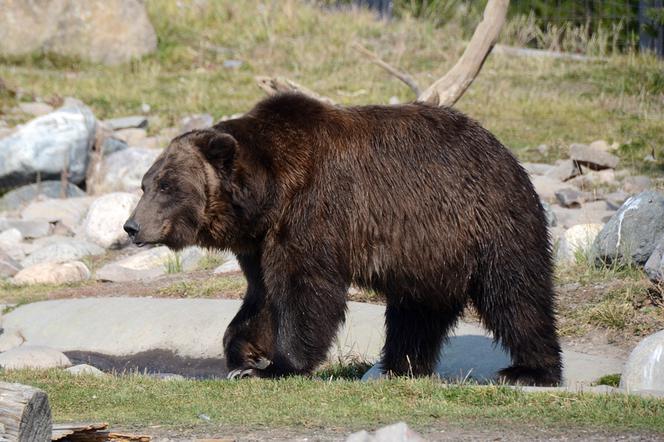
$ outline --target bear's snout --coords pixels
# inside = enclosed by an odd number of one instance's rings
[[[136,237],[138,234],[140,230],[140,226],[139,225],[135,220],[130,218],[130,219],[126,221],[123,227],[123,228],[130,238],[131,240],[135,242]]]

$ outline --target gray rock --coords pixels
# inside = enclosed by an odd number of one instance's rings
[[[138,147],[143,146],[143,142],[147,137],[147,131],[142,128],[128,128],[115,131],[113,136],[125,142],[131,147]]]
[[[96,191],[101,192],[122,192],[140,190],[143,176],[152,165],[162,151],[151,149],[135,148],[131,147],[112,154],[104,158],[97,182]]]
[[[208,252],[204,249],[196,246],[191,246],[193,247],[188,247],[178,252],[180,263],[183,271],[191,271],[197,269],[200,262],[207,256]]]
[[[103,156],[108,156],[116,152],[118,152],[128,148],[128,144],[124,141],[119,139],[112,136],[109,136],[104,139],[102,146],[103,150]]]
[[[530,175],[544,175],[555,167],[549,164],[541,163],[530,163],[526,162],[521,164],[526,170]]]
[[[20,264],[7,254],[0,249],[0,279],[5,278],[12,277],[21,270]]]
[[[47,235],[51,232],[51,227],[50,223],[44,220],[28,220],[18,219],[0,218],[0,232],[10,229],[18,229],[24,238],[39,238]]]
[[[556,201],[555,192],[564,188],[570,187],[569,185],[557,179],[546,176],[533,176],[531,180],[534,187],[536,191],[540,197],[543,201],[551,203]]]
[[[66,367],[72,365],[66,355],[59,351],[45,346],[29,345],[24,345],[8,350],[0,355],[0,366],[6,370],[25,369],[29,368],[36,369],[44,369],[62,367]]]
[[[378,429],[373,435],[364,430],[351,434],[346,440],[346,442],[423,442],[426,440],[420,434],[409,428],[405,422],[400,422]]]
[[[617,167],[620,159],[616,156],[598,148],[583,144],[572,144],[570,147],[570,158],[579,164],[590,168],[594,170],[598,170]]]
[[[23,337],[16,330],[9,332],[3,332],[0,336],[0,353],[5,352],[11,349],[21,346],[24,342]]]
[[[21,262],[23,267],[29,267],[36,264],[47,263],[60,263],[70,261],[78,260],[86,256],[94,256],[103,254],[105,252],[103,248],[93,243],[80,239],[64,237],[59,237],[37,249],[33,252]]]
[[[580,192],[574,189],[570,188],[566,188],[558,190],[554,193],[558,201],[563,207],[572,208],[577,208],[581,206],[581,203],[585,201],[585,196]]]
[[[646,176],[627,176],[623,181],[623,186],[624,191],[630,194],[635,194],[649,189],[653,187],[652,179]]]
[[[574,263],[578,255],[581,254],[586,257],[590,256],[592,246],[597,236],[603,227],[603,224],[578,224],[565,231],[560,240],[556,252],[556,261],[565,264]]]
[[[623,191],[618,190],[618,191],[610,193],[605,195],[604,198],[607,203],[608,207],[613,210],[618,210],[630,196],[629,194]]]
[[[209,114],[198,114],[185,117],[180,122],[181,130],[180,128],[181,133],[189,132],[191,130],[208,128],[213,125],[214,121],[213,117]]]
[[[72,374],[77,376],[84,375],[99,377],[105,376],[105,373],[93,366],[86,364],[79,364],[68,368],[67,367],[66,371]]]
[[[70,182],[80,183],[84,180],[88,161],[88,152],[94,141],[95,135],[96,120],[90,109],[81,104],[75,106],[63,107],[54,112],[32,120],[7,137],[0,139],[0,187],[9,187],[34,182],[38,173],[43,178],[59,177],[66,166]]]
[[[23,186],[8,192],[0,200],[0,209],[15,210],[30,202],[40,197],[59,198],[62,192],[62,185],[61,181],[44,181],[42,182]],[[75,185],[68,183],[65,192],[65,196],[69,198],[85,196],[85,192]]]
[[[129,116],[105,120],[102,122],[113,130],[118,130],[132,128],[147,128],[148,124],[148,120],[147,117],[139,115],[140,116]]]
[[[241,268],[235,256],[233,256],[227,261],[213,270],[213,274],[222,274],[233,273],[241,271]]]
[[[550,204],[547,203],[542,201],[541,203],[544,210],[547,223],[548,227],[553,227],[557,226],[558,221],[556,215],[552,209]]]
[[[652,253],[646,262],[644,266],[644,271],[652,281],[656,282],[660,282],[664,281],[664,237],[660,237]]]
[[[36,264],[25,268],[20,271],[13,277],[13,281],[18,284],[62,284],[82,281],[90,278],[90,272],[86,265],[79,261],[61,263],[49,262]]]
[[[5,230],[0,233],[0,250],[7,252],[19,245],[23,241],[23,236],[19,230],[15,228],[12,228]]]
[[[573,178],[581,173],[579,166],[574,161],[570,160],[557,160],[555,166],[545,173],[546,176],[562,181],[566,181]]]
[[[664,393],[664,329],[643,339],[634,349],[630,355],[622,373],[620,387],[631,392],[644,390],[661,394]]]
[[[593,253],[598,259],[609,262],[626,259],[641,265],[645,263],[653,252],[657,241],[664,233],[664,195],[653,191],[646,191],[628,199],[616,214],[612,217],[599,234],[593,246]]]
[[[53,107],[48,104],[39,102],[28,102],[26,103],[19,103],[18,107],[20,111],[31,116],[36,117],[41,116],[53,112]]]
[[[174,254],[166,246],[161,246],[150,249],[142,250],[138,253],[111,263],[106,264],[96,271],[95,276],[96,280],[118,282],[147,280],[154,279],[167,273],[168,262],[174,263],[176,258]]]
[[[615,171],[612,169],[607,169],[595,171],[582,166],[582,175],[577,176],[569,180],[568,183],[583,189],[603,185],[610,185],[616,183]]]
[[[157,40],[156,34],[150,22],[143,2],[136,0],[88,0],[83,2],[75,0],[62,0],[58,1],[2,1],[3,13],[0,17],[0,53],[7,55],[23,55],[42,52],[47,52],[83,58],[91,61],[112,64],[124,63],[152,52],[156,50]]]
[[[123,226],[138,202],[139,197],[134,194],[117,192],[105,195],[95,200],[91,205],[82,226],[82,233],[83,237],[105,248],[114,247],[120,247],[129,243],[129,238],[123,228]]]
[[[51,223],[61,223],[72,231],[75,231],[87,212],[91,203],[94,199],[91,197],[78,197],[80,198],[57,199],[48,199],[40,201],[34,201],[26,206],[21,212],[21,217],[26,220],[45,220]]]

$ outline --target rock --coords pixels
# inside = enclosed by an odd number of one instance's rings
[[[398,423],[383,427],[377,430],[373,435],[364,430],[351,434],[346,440],[346,442],[424,442],[425,440],[420,434],[409,428],[407,424],[403,422]]]
[[[74,233],[88,210],[90,205],[94,199],[90,197],[78,197],[80,198],[56,199],[50,199],[32,202],[21,211],[21,218],[28,220],[44,220],[50,223],[61,223]]]
[[[197,129],[201,129],[208,128],[213,125],[214,121],[213,117],[209,114],[198,114],[185,117],[180,122],[180,132],[185,133]]]
[[[59,198],[62,193],[62,185],[61,181],[44,181],[39,183],[23,186],[8,192],[0,200],[0,209],[15,210],[32,201],[40,197]],[[65,196],[69,198],[85,196],[85,192],[75,185],[68,183],[65,192]]]
[[[562,181],[566,181],[573,178],[581,173],[579,166],[574,161],[570,160],[557,160],[556,165],[546,172],[546,176]]]
[[[124,141],[114,137],[110,136],[104,138],[102,145],[102,151],[104,156],[108,156],[114,153],[129,148],[128,144]]]
[[[540,155],[547,156],[550,150],[550,146],[546,144],[539,144],[536,149],[540,154]]]
[[[18,273],[21,269],[21,265],[6,253],[0,250],[0,279],[7,278],[11,277]]]
[[[142,146],[144,141],[147,137],[147,130],[140,128],[128,128],[115,131],[113,136],[125,142],[129,147],[135,147]]]
[[[623,181],[623,186],[624,191],[630,194],[636,194],[644,191],[649,189],[653,187],[652,181],[649,177],[645,176],[627,176]]]
[[[152,165],[161,152],[158,150],[138,148],[131,147],[112,154],[103,159],[103,163],[99,172],[98,184],[95,189],[97,192],[126,191],[140,190],[143,176]]]
[[[199,264],[203,258],[207,257],[207,251],[200,247],[195,246],[191,246],[184,249],[179,252],[178,251],[180,263],[183,271],[191,271],[197,269]]]
[[[6,370],[25,369],[29,368],[36,369],[44,369],[70,366],[71,364],[67,356],[61,352],[51,348],[43,346],[31,345],[24,345],[8,350],[0,355],[0,366]]]
[[[59,263],[78,260],[86,256],[94,256],[104,254],[104,249],[95,244],[84,240],[66,237],[58,237],[33,251],[29,256],[22,260],[21,265],[26,268],[37,264],[46,263]]]
[[[660,237],[652,253],[646,262],[644,266],[644,271],[652,281],[656,282],[660,282],[664,281],[664,237]]]
[[[138,202],[139,197],[134,194],[117,192],[108,194],[100,197],[92,203],[82,226],[82,233],[84,237],[97,244],[105,248],[114,247],[120,247],[129,243],[129,238],[123,228],[123,226]]]
[[[558,201],[563,207],[572,208],[577,208],[581,206],[581,203],[585,201],[585,196],[580,192],[574,189],[570,188],[566,188],[558,190],[554,193]]]
[[[156,34],[150,22],[143,2],[136,0],[88,0],[84,2],[73,0],[26,2],[18,0],[4,0],[2,4],[3,13],[0,17],[0,53],[7,55],[25,55],[34,53],[47,52],[86,59],[111,65],[127,62],[134,58],[140,57],[156,50],[157,40]]]
[[[609,152],[612,150],[614,150],[611,145],[609,145],[607,141],[603,140],[597,140],[590,143],[589,147],[592,149],[601,150],[599,151]]]
[[[51,227],[50,223],[44,220],[30,220],[14,219],[0,218],[0,232],[10,229],[18,229],[24,238],[39,238],[47,235],[51,232]]]
[[[241,271],[241,268],[235,256],[231,258],[223,264],[214,269],[213,274],[221,274],[232,273]]]
[[[33,265],[20,271],[14,276],[13,281],[18,284],[62,284],[82,281],[90,278],[90,272],[86,265],[79,261],[62,263],[48,262]]]
[[[645,263],[653,252],[656,242],[664,233],[664,195],[653,191],[646,191],[628,199],[619,210],[609,221],[598,235],[593,248],[593,254],[599,259],[609,262],[626,259],[641,265]]]
[[[136,128],[147,128],[148,124],[148,119],[144,116],[128,116],[119,118],[104,120],[103,123],[115,131],[123,129]]]
[[[0,336],[0,353],[5,352],[11,349],[21,346],[24,342],[23,337],[16,330],[9,332],[3,332]]]
[[[19,230],[15,228],[11,228],[6,230],[5,230],[0,233],[0,250],[7,252],[14,248],[18,245],[23,241],[23,236]]]
[[[590,188],[601,185],[606,185],[615,184],[616,180],[614,169],[607,169],[595,171],[582,166],[582,175],[577,176],[569,180],[568,183],[583,189]]]
[[[634,349],[631,353],[626,364],[621,377],[620,387],[630,392],[644,390],[664,393],[664,329],[643,339]]]
[[[563,188],[569,187],[569,185],[557,179],[546,176],[533,176],[531,180],[534,187],[536,191],[542,200],[546,202],[552,202],[556,201],[555,192]]]
[[[37,102],[29,102],[27,103],[19,103],[18,107],[21,112],[29,115],[35,117],[37,117],[53,112],[53,107],[45,103]]]
[[[545,202],[541,202],[542,206],[544,210],[547,223],[548,227],[555,227],[557,224],[557,218],[551,207],[551,205]]]
[[[578,224],[565,231],[558,244],[556,255],[556,261],[563,263],[574,263],[579,254],[589,257],[595,239],[603,227],[603,224]]]
[[[542,163],[520,163],[524,168],[531,175],[544,175],[555,167],[548,164]]]
[[[579,164],[590,168],[594,170],[600,170],[609,168],[613,169],[618,166],[619,161],[618,157],[603,150],[583,144],[572,144],[570,147],[570,158]]]
[[[99,377],[105,376],[105,373],[93,366],[86,364],[79,364],[68,368],[67,367],[66,371],[72,374],[77,376],[84,375]]]
[[[63,169],[67,168],[69,181],[77,184],[84,180],[88,161],[88,152],[95,139],[96,120],[90,109],[81,104],[63,107],[52,113],[34,119],[22,126],[10,136],[0,139],[0,187],[9,187],[34,182],[39,173],[43,179],[59,177]]]
[[[607,194],[604,197],[608,207],[613,210],[618,210],[624,203],[628,199],[630,195],[624,191],[618,190],[618,191]]]
[[[166,246],[160,246],[151,249],[143,250],[136,254],[105,265],[98,270],[95,275],[97,280],[117,282],[148,280],[158,277],[167,273],[169,259],[175,263],[175,255]]]

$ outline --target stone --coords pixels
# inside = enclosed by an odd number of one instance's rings
[[[590,168],[594,170],[600,170],[609,168],[614,169],[616,168],[619,162],[619,158],[616,156],[603,150],[583,144],[572,144],[570,147],[570,158],[579,164]]]
[[[551,165],[543,163],[525,163],[521,163],[521,164],[527,172],[531,175],[547,175],[545,174],[555,167]]]
[[[61,223],[72,231],[76,231],[88,210],[94,198],[90,197],[78,197],[80,198],[56,199],[49,199],[38,201],[34,201],[27,205],[21,212],[21,217],[26,220],[45,220],[51,223]]]
[[[654,191],[646,191],[628,199],[604,227],[596,239],[593,249],[593,253],[596,258],[608,262],[627,259],[632,262],[642,265],[646,262],[654,250],[657,241],[664,233],[664,195]]]
[[[104,120],[103,123],[115,131],[132,128],[147,128],[148,124],[148,118],[144,116],[141,115],[137,116],[130,116]]]
[[[605,169],[596,171],[583,166],[581,168],[582,174],[575,177],[569,180],[568,183],[582,189],[588,189],[603,185],[611,185],[616,183],[616,177],[614,169]]]
[[[644,265],[644,271],[653,282],[664,282],[664,236],[658,240],[654,250]]]
[[[211,127],[213,125],[214,121],[213,117],[209,114],[198,114],[185,117],[180,121],[180,132],[183,133],[198,129],[202,129]]]
[[[611,145],[609,145],[607,141],[603,140],[597,140],[590,143],[589,147],[593,149],[600,150],[606,152],[610,152],[608,151],[614,150]]]
[[[48,242],[35,250],[27,257],[21,261],[22,266],[27,268],[36,264],[47,263],[59,263],[78,260],[84,257],[101,255],[105,253],[104,249],[93,243],[78,238],[58,237],[53,240]]]
[[[30,202],[40,197],[53,198],[59,198],[62,193],[62,185],[61,181],[41,181],[43,182],[23,186],[8,192],[0,199],[0,209],[12,210],[16,210]],[[69,198],[86,196],[85,192],[74,184],[68,183],[65,190],[65,196]]]
[[[546,176],[562,181],[566,181],[573,178],[581,173],[579,166],[573,161],[568,159],[566,160],[557,160],[556,165],[546,172]]]
[[[61,352],[45,346],[31,345],[24,345],[9,350],[0,354],[0,366],[5,370],[28,369],[45,369],[63,367],[67,367],[71,365],[69,359]]]
[[[423,442],[426,440],[420,434],[409,428],[405,422],[400,422],[387,426],[383,427],[377,430],[373,435],[364,430],[352,434],[346,438],[346,442]]]
[[[39,102],[25,102],[20,104],[19,102],[18,107],[21,112],[29,115],[35,117],[41,116],[50,113],[54,111],[53,107],[48,104]]]
[[[200,262],[207,256],[208,252],[204,249],[200,247],[196,246],[192,246],[184,249],[178,252],[180,262],[183,271],[189,271],[196,270],[198,267]]]
[[[128,128],[115,131],[113,136],[125,142],[128,146],[133,147],[137,147],[142,146],[144,141],[147,137],[147,131],[142,128]]]
[[[15,228],[11,228],[6,230],[5,230],[0,233],[0,250],[2,251],[9,252],[17,246],[23,241],[23,236],[19,230]]]
[[[102,196],[95,200],[91,205],[82,226],[82,233],[83,237],[105,248],[112,248],[121,247],[129,243],[129,238],[123,229],[123,225],[129,217],[138,202],[139,197],[134,194],[117,192]]]
[[[9,350],[21,346],[24,342],[24,338],[15,330],[11,332],[3,332],[0,336],[0,353],[5,352]]]
[[[636,194],[644,191],[649,189],[653,187],[652,179],[646,176],[627,176],[623,181],[622,187],[624,191],[630,194]]]
[[[23,269],[14,276],[13,281],[18,284],[62,284],[82,281],[90,278],[90,272],[86,265],[79,261],[61,263],[49,262],[39,263]]]
[[[582,193],[577,190],[570,188],[566,188],[558,190],[554,193],[558,201],[563,207],[572,208],[576,208],[581,207],[581,203],[585,201],[585,197]]]
[[[543,201],[551,203],[556,201],[555,193],[559,190],[570,186],[558,179],[553,178],[546,176],[533,176],[531,179],[533,185],[536,191],[540,197]]]
[[[79,365],[72,366],[66,369],[66,371],[74,375],[78,376],[83,375],[99,377],[105,376],[105,373],[93,366],[86,364],[77,364]]]
[[[17,274],[21,269],[21,265],[17,262],[10,256],[6,253],[0,250],[0,279],[7,278],[11,277]]]
[[[106,264],[96,271],[95,276],[96,280],[116,282],[137,281],[154,279],[167,273],[168,261],[174,262],[175,256],[166,246],[160,246],[141,251],[135,254],[117,261]]]
[[[139,190],[143,176],[152,165],[161,152],[159,150],[130,147],[107,156],[103,161],[97,180],[96,192],[123,192]]]
[[[620,387],[630,392],[634,392],[643,390],[661,393],[664,393],[664,329],[641,340],[631,353],[626,364],[621,376]]]
[[[608,207],[613,210],[618,210],[630,196],[629,194],[623,191],[619,190],[618,191],[612,192],[603,196],[607,204]]]
[[[49,222],[41,219],[27,220],[20,219],[0,218],[0,231],[4,231],[10,229],[17,229],[24,238],[39,238],[48,235],[51,230],[51,226]]]
[[[603,224],[578,224],[565,231],[559,241],[556,253],[556,261],[567,264],[576,262],[576,258],[580,254],[586,257],[590,256],[592,246],[597,236],[603,227]]]
[[[567,208],[556,205],[552,206],[552,210],[555,214],[558,221],[557,225],[567,229],[579,224],[605,224],[615,213],[615,211],[610,210],[604,201],[598,201],[585,203],[582,208]]]
[[[224,263],[213,270],[213,274],[225,274],[239,272],[242,270],[235,256],[234,256]]]
[[[39,174],[42,179],[59,178],[63,169],[67,169],[69,181],[76,184],[84,182],[88,160],[88,154],[95,138],[96,120],[90,109],[81,104],[64,106],[53,112],[34,119],[19,128],[10,136],[0,139],[0,189],[34,182]]]
[[[547,223],[548,227],[553,227],[557,226],[558,221],[556,215],[552,209],[551,205],[547,203],[542,201],[541,203],[544,210]]]
[[[1,0],[0,6],[4,13],[0,17],[0,53],[7,55],[23,55],[46,52],[85,59],[94,62],[112,65],[127,62],[155,51],[157,46],[157,39],[155,31],[151,24],[143,2],[136,0],[88,0],[84,2],[73,0],[44,1]]]
[[[112,136],[109,136],[103,139],[102,148],[103,156],[108,156],[114,153],[129,148],[128,144],[124,141],[119,139]]]

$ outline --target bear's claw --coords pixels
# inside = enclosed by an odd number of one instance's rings
[[[230,371],[227,376],[228,380],[248,378],[249,377],[257,377],[257,374],[255,369],[236,369],[231,371]]]

